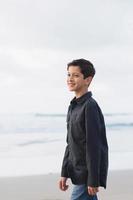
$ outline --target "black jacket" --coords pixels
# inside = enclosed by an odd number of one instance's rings
[[[106,133],[104,119],[101,110],[96,101],[92,97],[92,92],[88,92],[77,99],[75,97],[71,102],[68,110],[67,119],[67,144],[64,156],[62,167],[61,176],[71,178],[73,184],[85,184],[89,186],[95,187],[102,186],[106,189],[106,185],[108,166],[108,146],[106,137]]]

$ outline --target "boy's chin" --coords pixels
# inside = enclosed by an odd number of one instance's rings
[[[75,91],[74,88],[68,88],[70,92],[71,90],[72,92]]]

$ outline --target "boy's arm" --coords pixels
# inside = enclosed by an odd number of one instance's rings
[[[61,173],[61,177],[68,177],[68,173],[67,169],[68,159],[69,154],[68,145],[68,134],[69,120],[69,115],[70,105],[68,108],[67,117],[66,122],[67,120],[67,134],[66,141],[67,145],[65,151],[62,165]]]
[[[67,144],[66,148],[63,160],[61,172],[61,177],[59,183],[59,187],[62,191],[66,191],[67,190],[69,186],[67,184],[67,179],[68,175],[67,168],[68,157],[69,153],[68,150],[68,146]]]
[[[61,173],[61,177],[68,177],[67,167],[68,161],[68,157],[69,153],[68,148],[68,144],[66,147],[64,156],[62,166]]]
[[[100,167],[101,151],[101,147],[100,128],[100,119],[98,110],[96,104],[90,101],[86,107],[85,114],[85,118],[86,136],[86,160],[87,168],[88,172],[87,185],[91,187],[96,187],[100,186],[100,179],[99,181],[100,175]]]

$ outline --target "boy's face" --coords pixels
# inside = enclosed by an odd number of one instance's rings
[[[92,77],[88,77],[84,79],[84,75],[81,72],[79,67],[77,66],[69,66],[68,70],[67,83],[68,87],[70,91],[80,92],[88,88],[88,86],[90,83],[92,79]]]

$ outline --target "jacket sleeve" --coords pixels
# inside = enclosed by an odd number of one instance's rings
[[[98,111],[97,104],[94,102],[88,102],[87,106],[86,104],[85,116],[85,120],[86,138],[86,162],[88,174],[87,181],[87,185],[92,187],[96,187],[100,186],[100,168],[101,150],[101,146],[100,129],[100,125],[101,127],[100,120],[100,114]]]
[[[69,116],[70,118],[69,113],[71,106],[68,107],[67,117],[66,122],[67,120],[67,136],[66,140],[67,144],[64,155],[62,166],[61,173],[61,177],[69,177],[68,170],[68,159],[69,155],[68,140],[68,135],[69,121]]]
[[[69,177],[68,174],[67,168],[68,162],[68,157],[69,153],[68,148],[68,144],[66,147],[64,156],[62,166],[61,173],[61,177]]]

